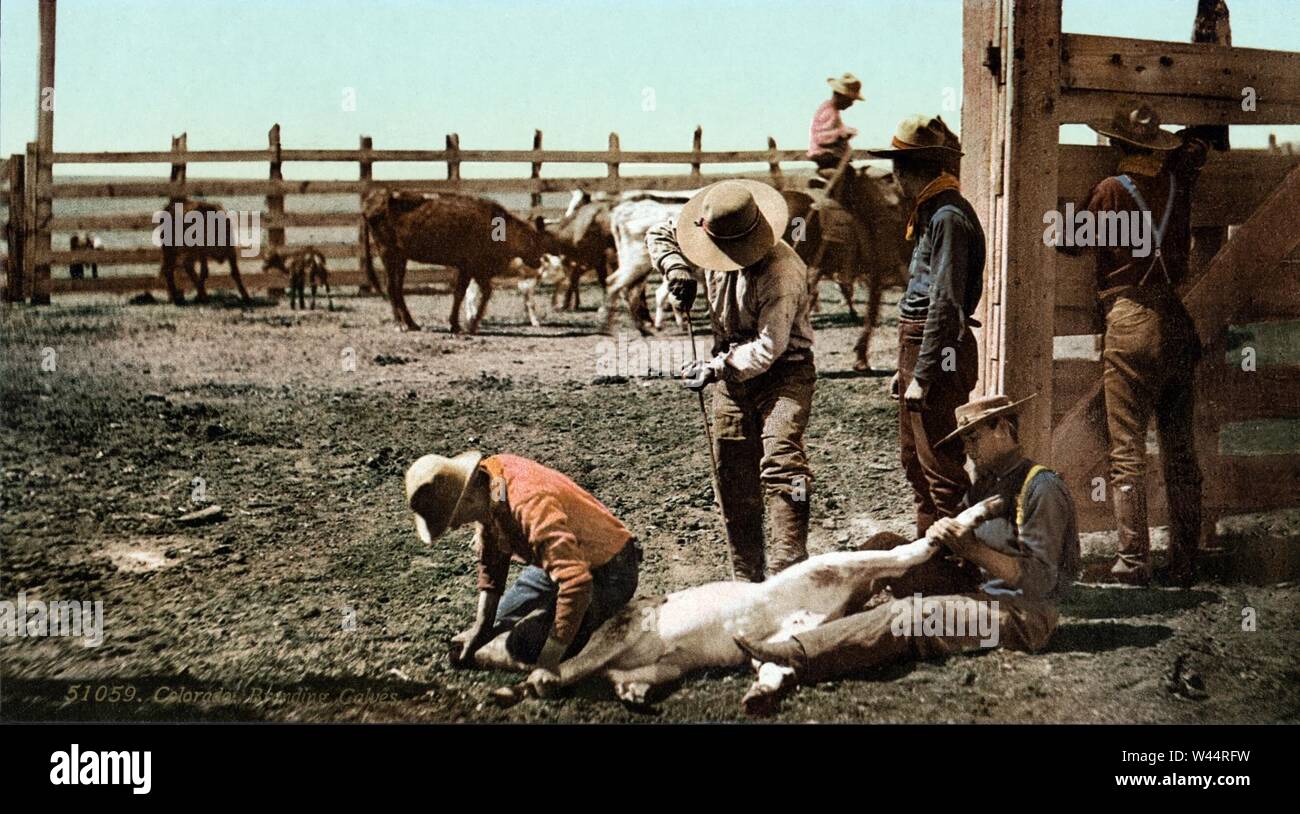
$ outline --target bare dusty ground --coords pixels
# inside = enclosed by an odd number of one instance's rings
[[[3,515],[0,524],[0,599],[102,600],[106,641],[93,648],[71,639],[0,639],[0,717],[7,720],[728,721],[742,719],[738,702],[750,678],[739,669],[692,676],[658,703],[655,715],[626,710],[598,683],[557,702],[529,701],[505,712],[483,702],[488,691],[511,680],[506,674],[455,672],[446,667],[446,639],[468,623],[474,608],[473,563],[465,530],[432,549],[419,543],[403,503],[402,472],[418,454],[477,448],[532,456],[569,474],[608,504],[647,544],[641,592],[659,593],[727,576],[721,526],[711,507],[706,451],[695,400],[667,379],[635,376],[641,345],[629,344],[620,370],[618,344],[596,333],[595,310],[551,315],[543,329],[528,328],[517,296],[501,291],[478,338],[446,334],[446,296],[411,298],[426,333],[399,334],[380,299],[338,298],[339,310],[296,313],[266,300],[247,312],[228,304],[182,308],[61,299],[51,308],[9,310],[3,319]],[[1300,720],[1300,589],[1266,576],[1253,582],[1208,580],[1189,592],[1080,585],[1049,651],[1037,655],[991,652],[901,668],[797,691],[776,718],[785,721],[904,721],[1267,722]],[[828,313],[817,317],[820,381],[808,440],[815,472],[813,552],[852,547],[877,529],[907,532],[911,510],[897,460],[896,413],[885,391],[894,353],[892,309],[873,349],[876,377],[850,374],[855,327],[828,289]],[[1168,690],[1166,677],[1177,661],[1206,694],[1194,701]],[[1247,542],[1257,547],[1295,534],[1294,524],[1256,526]],[[182,515],[217,503],[224,517],[194,527],[177,521]],[[655,348],[682,357],[681,336],[671,328]],[[1253,609],[1258,629],[1242,631],[1243,608]]]

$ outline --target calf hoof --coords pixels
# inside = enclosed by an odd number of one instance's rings
[[[398,329],[402,332],[419,332],[421,329],[419,325],[413,322],[407,322],[401,324]]]
[[[854,372],[867,373],[871,373],[873,370],[869,362],[864,359],[859,359],[854,363],[853,368]]]
[[[527,684],[518,684],[510,686],[498,688],[490,692],[490,698],[493,703],[500,708],[509,708],[523,701],[531,694]]]
[[[615,693],[620,700],[632,707],[641,708],[648,706],[648,697],[652,686],[646,682],[634,682],[620,682],[615,685]]]
[[[769,717],[780,709],[781,694],[777,691],[755,684],[748,691],[742,699],[741,706],[745,714],[752,717]]]

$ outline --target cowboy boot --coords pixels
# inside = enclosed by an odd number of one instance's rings
[[[1201,489],[1199,483],[1175,483],[1167,485],[1170,540],[1168,562],[1160,575],[1163,583],[1174,586],[1190,587],[1194,580],[1196,557],[1200,547],[1201,525]]]
[[[1147,522],[1147,510],[1144,483],[1125,484],[1114,487],[1112,493],[1119,543],[1118,557],[1110,572],[1118,582],[1133,585],[1147,585],[1151,580],[1149,532]]]
[[[773,575],[807,558],[807,543],[810,515],[810,504],[806,494],[802,500],[796,500],[789,494],[782,493],[769,495],[766,501],[766,506],[771,542],[771,571]]]

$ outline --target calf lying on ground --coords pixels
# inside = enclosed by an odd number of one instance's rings
[[[733,641],[735,636],[766,641],[781,641],[863,605],[879,579],[897,576],[930,558],[939,547],[925,538],[885,551],[832,552],[812,557],[761,583],[714,582],[659,597],[637,598],[598,629],[585,647],[575,656],[561,664],[558,684],[544,685],[532,680],[496,691],[492,696],[501,705],[511,705],[531,695],[547,694],[601,673],[613,683],[618,697],[629,704],[643,705],[652,689],[698,669],[743,665],[746,657]],[[482,667],[528,669],[507,656],[504,634],[475,654],[475,664]],[[1002,498],[994,496],[958,514],[957,521],[972,529],[1003,510]],[[784,678],[781,667],[755,664],[759,677],[745,698],[778,691]]]

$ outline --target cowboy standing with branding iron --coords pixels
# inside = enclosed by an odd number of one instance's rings
[[[978,378],[978,350],[970,327],[978,324],[971,318],[982,293],[986,238],[972,205],[961,195],[957,174],[961,152],[959,142],[940,117],[917,115],[901,122],[889,150],[871,151],[874,156],[890,158],[904,196],[914,203],[906,234],[914,243],[906,291],[900,303],[899,354],[898,371],[890,387],[899,404],[901,465],[913,489],[918,538],[940,517],[953,517],[970,484],[959,449],[939,449],[935,441],[956,429],[955,410],[966,401]]]
[[[1080,553],[1075,506],[1062,478],[1024,456],[1018,440],[1019,408],[1033,396],[1014,402],[1003,394],[978,398],[958,408],[956,428],[935,446],[964,446],[978,477],[958,506],[959,511],[997,494],[1004,499],[1003,515],[989,519],[971,532],[951,517],[937,518],[928,531],[930,541],[946,546],[955,558],[936,555],[901,575],[869,588],[870,596],[887,589],[894,599],[817,627],[781,642],[751,642],[738,637],[736,643],[753,659],[792,668],[797,682],[811,683],[911,659],[926,659],[994,645],[1032,652],[1045,646],[1058,625],[1058,603],[1066,596],[1079,572]],[[976,602],[988,603],[995,618],[996,642],[985,641],[968,627],[963,632],[943,629],[936,635],[923,635],[910,628],[901,636],[895,626],[898,618],[920,616],[919,602],[932,608],[969,607]],[[884,549],[908,541],[884,532],[869,540],[865,548]],[[761,695],[745,700],[750,712],[768,712],[777,698]]]
[[[535,664],[528,682],[540,685],[556,680],[559,663],[579,650],[597,627],[630,601],[637,588],[641,548],[629,531],[605,506],[563,474],[528,459],[506,453],[486,457],[474,450],[449,458],[427,454],[413,463],[406,473],[405,492],[421,540],[430,544],[451,528],[475,522],[479,599],[475,624],[453,640],[452,666],[470,666],[481,649],[485,656],[477,661],[505,670]],[[505,582],[512,559],[527,564],[515,582],[506,590]]]
[[[1194,444],[1193,419],[1194,370],[1201,351],[1194,325],[1175,290],[1188,274],[1192,190],[1207,155],[1207,145],[1198,139],[1185,139],[1161,129],[1157,113],[1144,103],[1117,111],[1112,121],[1091,123],[1090,128],[1107,137],[1120,155],[1117,174],[1101,181],[1091,190],[1086,206],[1093,214],[1147,212],[1155,225],[1154,252],[1140,254],[1131,247],[1099,247],[1095,249],[1098,298],[1105,316],[1103,383],[1110,447],[1110,489],[1119,535],[1119,554],[1110,573],[1120,582],[1145,586],[1152,579],[1145,481],[1147,428],[1154,412],[1164,472],[1170,528],[1169,565],[1161,580],[1184,586],[1191,585],[1201,530],[1201,476]]]
[[[756,582],[806,558],[811,480],[803,439],[810,413],[816,377],[806,265],[781,238],[789,215],[780,192],[758,181],[722,181],[702,189],[684,206],[676,224],[666,222],[649,230],[646,242],[653,265],[666,278],[674,304],[688,313],[697,293],[696,269],[703,269],[714,340],[712,359],[689,362],[683,368],[684,385],[695,392],[716,381],[713,398],[718,488],[735,578]],[[764,548],[764,509],[770,532],[770,555]]]

